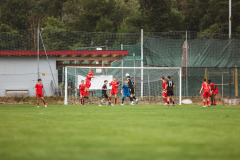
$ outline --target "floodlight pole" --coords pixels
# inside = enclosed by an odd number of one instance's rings
[[[141,69],[142,67],[141,72],[141,99],[143,99],[143,29],[141,29]]]
[[[229,37],[231,40],[232,34],[232,17],[231,19],[232,15],[232,0],[229,0]]]

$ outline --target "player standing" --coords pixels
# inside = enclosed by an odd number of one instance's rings
[[[80,85],[79,86],[80,97],[81,103],[83,106],[84,104],[85,99],[84,98],[86,94],[86,89],[85,91],[86,87],[84,83],[84,80],[82,80]]]
[[[168,102],[167,99],[167,90],[165,89],[167,84],[164,77],[161,77],[162,85],[163,90],[162,91],[162,96],[165,102],[165,105],[169,104],[166,102]]]
[[[106,97],[106,99],[108,99],[107,90],[108,92],[107,88],[107,85],[108,81],[106,80],[105,79],[104,84],[102,87],[102,98],[103,98],[99,104],[99,106],[102,106],[102,104]],[[108,105],[111,105],[111,102],[108,102]]]
[[[208,84],[210,85],[211,93],[211,97],[210,95],[211,101],[211,105],[216,105],[216,99],[215,98],[218,93],[218,89],[216,85],[213,83],[211,83],[211,80],[208,80]]]
[[[206,79],[204,79],[202,85],[200,92],[200,95],[203,89],[203,100],[204,106],[202,107],[206,107],[206,98],[207,100],[207,104],[210,108],[210,100],[209,102],[210,94],[210,89],[211,91],[210,86],[206,81]]]
[[[167,83],[165,89],[166,91],[167,89],[167,99],[168,107],[170,105],[170,101],[172,101],[173,106],[175,106],[173,95],[174,95],[175,85],[173,81],[172,81],[170,76],[168,76],[167,79]]]
[[[129,90],[128,81],[125,81],[122,87],[121,92],[123,94],[122,99],[122,104],[120,105],[123,105],[124,101],[125,98],[128,97],[130,98],[131,105],[134,105],[133,102],[132,98],[131,98]]]
[[[39,107],[39,98],[40,96],[43,102],[45,107],[47,107],[46,103],[43,96],[43,90],[42,92],[43,88],[42,80],[40,79],[38,79],[38,82],[35,86],[35,92],[37,99],[37,107]]]
[[[131,80],[130,76],[127,76],[128,85],[130,93],[130,96],[131,98],[136,100],[136,105],[138,103],[138,99],[136,98],[134,94],[135,94],[135,90],[134,89],[136,88],[136,84],[133,82]]]
[[[113,76],[113,81],[108,84],[111,86],[112,86],[112,88],[109,98],[109,102],[111,102],[111,96],[114,95],[115,95],[115,106],[117,103],[117,94],[118,86],[120,86],[120,84],[117,80],[116,82],[116,78],[114,77]]]
[[[86,85],[85,83],[86,89],[86,98],[90,97],[89,96],[89,89],[91,85],[91,79],[94,78],[93,70],[94,69],[90,68],[88,74],[86,78]]]

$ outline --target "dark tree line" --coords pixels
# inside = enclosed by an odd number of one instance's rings
[[[40,28],[70,30],[78,31],[101,32],[138,32],[142,27],[145,31],[154,32],[177,31],[185,31],[183,30],[217,33],[228,33],[228,0],[0,0],[0,32],[5,32],[15,30],[26,30],[39,27]],[[232,28],[233,34],[240,34],[240,0],[232,0]]]

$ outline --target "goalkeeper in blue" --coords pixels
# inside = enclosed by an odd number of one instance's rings
[[[122,104],[120,105],[123,105],[124,101],[125,98],[128,97],[130,98],[131,105],[134,105],[133,100],[130,95],[128,83],[128,81],[125,81],[121,89],[121,93],[123,94],[122,99]]]

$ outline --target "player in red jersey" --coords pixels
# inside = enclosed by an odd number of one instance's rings
[[[114,76],[113,78],[113,82],[112,80],[109,84],[109,86],[112,86],[112,88],[111,92],[109,96],[109,102],[111,102],[111,96],[114,95],[115,95],[115,106],[117,103],[117,94],[118,86],[120,86],[120,84],[117,80],[116,82],[116,78]]]
[[[89,94],[89,89],[91,85],[91,79],[94,78],[93,70],[94,69],[90,68],[88,74],[86,78],[86,85],[85,83],[86,91],[86,98],[88,98]]]
[[[84,80],[82,80],[80,86],[79,84],[79,89],[81,104],[85,105],[84,104],[85,99],[84,98],[86,94],[85,87],[86,89],[84,82]]]
[[[43,101],[45,107],[47,107],[46,103],[43,96],[43,90],[42,92],[43,87],[42,80],[40,79],[38,79],[38,82],[35,86],[35,92],[37,99],[37,107],[39,107],[39,98],[40,96]]]
[[[211,80],[208,80],[208,84],[210,85],[211,91],[211,97],[210,95],[211,99],[211,105],[216,105],[216,99],[215,98],[218,93],[218,89],[216,85],[213,83],[211,83]]]
[[[207,104],[210,108],[210,101],[209,100],[211,91],[210,86],[206,81],[206,79],[204,79],[202,85],[200,92],[200,95],[203,89],[203,100],[204,106],[202,107],[206,107],[206,98],[207,100]]]
[[[167,90],[165,89],[167,84],[164,77],[161,77],[162,85],[163,88],[162,92],[162,96],[165,102],[165,105],[169,104],[167,102]]]

